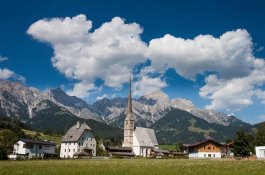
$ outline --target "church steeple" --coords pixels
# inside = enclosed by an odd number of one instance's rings
[[[128,101],[128,105],[127,114],[130,114],[128,113],[132,114],[132,104],[131,91],[131,78],[130,76],[129,89]]]
[[[131,95],[132,97],[131,88],[131,79],[130,77],[129,88],[128,101],[128,105],[126,117],[124,123],[124,138],[123,147],[132,147],[133,145],[133,138],[134,124],[136,123],[134,123],[132,107],[132,99]]]

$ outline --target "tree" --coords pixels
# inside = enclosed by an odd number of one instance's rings
[[[6,129],[2,129],[4,130],[0,130],[0,159],[7,159],[7,155],[11,153],[12,153],[13,149],[14,142],[15,143],[16,143],[18,139],[18,135],[10,130]]]
[[[235,156],[246,157],[246,156],[250,156],[250,152],[254,153],[255,138],[251,135],[246,133],[242,131],[237,133],[237,137],[234,142],[234,147],[232,151],[233,153],[234,151]]]
[[[176,151],[181,152],[184,150],[184,147],[182,143],[177,143],[176,146]]]
[[[263,124],[258,128],[256,138],[256,145],[259,146],[265,146],[265,124]]]

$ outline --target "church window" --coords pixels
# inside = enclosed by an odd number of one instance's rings
[[[128,125],[128,122],[126,120],[126,125]]]
[[[133,124],[132,120],[131,122],[131,126]]]

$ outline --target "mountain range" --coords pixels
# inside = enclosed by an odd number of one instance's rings
[[[0,80],[0,115],[18,118],[20,120],[25,123],[29,123],[33,128],[41,130],[50,129],[63,133],[78,120],[88,123],[100,138],[111,138],[122,139],[122,134],[123,122],[126,114],[127,106],[127,98],[120,97],[111,99],[105,98],[99,100],[91,104],[77,97],[68,95],[60,88],[53,89],[43,92],[35,88],[29,87],[19,82],[13,82],[6,80]],[[209,136],[221,141],[233,138],[238,130],[251,130],[253,126],[240,120],[234,116],[228,115],[211,110],[201,109],[197,107],[189,100],[180,98],[170,99],[164,92],[157,90],[133,100],[133,106],[134,118],[137,126],[154,128],[160,143],[192,142],[205,137]]]

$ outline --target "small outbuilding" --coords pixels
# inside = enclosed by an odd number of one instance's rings
[[[135,155],[132,148],[130,147],[122,147],[108,146],[107,148],[106,146],[106,151],[108,152],[110,157],[116,156],[127,157],[134,157]]]
[[[265,159],[265,146],[259,146],[255,147],[255,150],[257,159]]]

